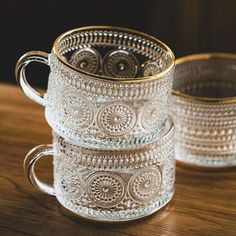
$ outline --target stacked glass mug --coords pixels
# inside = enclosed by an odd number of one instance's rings
[[[102,27],[86,27],[73,30],[63,34],[55,41],[51,54],[37,51],[29,52],[20,58],[16,66],[16,78],[24,93],[30,98],[45,107],[45,116],[48,123],[52,128],[53,140],[53,145],[41,145],[33,149],[27,154],[24,164],[25,172],[30,182],[37,188],[42,191],[55,196],[62,205],[73,213],[86,218],[101,221],[123,221],[136,219],[151,214],[166,205],[172,198],[174,191],[175,170],[174,147],[174,127],[167,110],[173,81],[174,56],[170,49],[160,41],[146,34],[124,28]],[[25,75],[25,69],[28,64],[35,61],[50,65],[50,71],[47,92],[43,95],[30,86]],[[46,155],[52,155],[54,167],[54,186],[49,186],[41,182],[35,174],[34,167],[37,160]]]

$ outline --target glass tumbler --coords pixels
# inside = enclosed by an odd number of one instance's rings
[[[88,219],[107,222],[111,221],[126,221],[140,218],[152,214],[165,205],[171,200],[174,193],[175,167],[174,146],[174,130],[172,121],[168,121],[162,133],[162,138],[141,148],[126,150],[105,150],[89,149],[68,143],[64,139],[53,131],[53,145],[40,145],[31,150],[26,156],[24,164],[25,173],[31,183],[38,189],[51,195],[55,195],[62,206],[77,215]],[[54,175],[54,182],[53,186],[47,185],[39,180],[35,174],[35,165],[38,159],[49,155],[53,155]]]
[[[176,159],[180,161],[199,166],[210,167],[224,167],[236,165],[236,55],[220,53],[210,53],[208,54],[200,54],[184,57],[176,60],[176,67],[175,71],[170,113],[174,120],[176,131]]]
[[[129,29],[99,26],[100,27],[85,27],[66,32],[56,39],[50,54],[37,51],[29,52],[20,58],[16,66],[16,78],[24,93],[30,98],[45,107],[45,116],[50,126],[60,135],[70,142],[84,147],[102,149],[106,148],[113,149],[120,149],[136,147],[150,143],[157,139],[163,128],[168,117],[167,110],[172,85],[174,64],[174,55],[166,45],[154,37]],[[29,85],[25,73],[26,66],[32,62],[40,62],[50,66],[47,92],[43,94],[37,91]]]

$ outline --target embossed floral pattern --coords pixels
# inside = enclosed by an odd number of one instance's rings
[[[88,181],[88,196],[95,202],[97,206],[105,208],[113,207],[114,206],[120,202],[124,195],[124,187],[123,180],[117,175],[113,173],[109,172],[97,172],[90,177]]]
[[[147,103],[143,108],[143,110],[141,118],[142,124],[145,129],[150,130],[154,129],[160,126],[160,120],[161,120],[165,117],[163,113],[163,109],[167,109],[161,106],[161,101],[159,101],[155,100],[150,103]]]
[[[143,76],[152,76],[157,74],[161,72],[162,68],[162,66],[160,62],[159,63],[156,61],[151,61],[149,60],[145,62],[142,66],[142,72]]]
[[[80,198],[82,194],[83,190],[83,185],[81,179],[80,174],[72,169],[64,167],[61,167],[59,170],[60,177],[59,188],[61,192],[61,194],[68,198],[68,197],[72,199],[72,200],[76,200]]]
[[[100,65],[101,61],[100,55],[99,55],[98,51],[93,48],[83,48],[76,51],[75,51],[70,60],[71,65],[75,66],[77,68],[90,73],[96,73]]]
[[[138,61],[132,52],[124,50],[115,50],[110,52],[109,52],[107,56],[104,59],[103,67],[104,71],[104,73],[108,76],[118,78],[135,78],[139,68],[138,67]]]
[[[126,134],[127,133],[132,129],[136,122],[136,114],[134,109],[132,106],[125,103],[121,103],[115,102],[117,103],[110,103],[110,104],[103,107],[101,109],[98,116],[98,126],[105,132],[111,135],[117,136]]]
[[[63,115],[59,118],[63,121],[66,126],[72,129],[79,130],[87,128],[91,125],[93,118],[93,110],[91,104],[83,97],[75,92],[71,91],[68,91],[64,94],[62,94],[62,104],[60,110],[61,108],[61,115]]]
[[[136,201],[146,203],[151,200],[153,200],[158,196],[162,181],[162,177],[159,168],[152,166],[145,168],[142,169],[138,172],[134,174],[130,181],[129,185],[129,189],[131,197]]]

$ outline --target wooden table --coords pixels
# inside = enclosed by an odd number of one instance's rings
[[[24,157],[29,150],[37,145],[51,142],[51,131],[45,121],[43,107],[34,103],[25,97],[18,87],[2,84],[0,84],[0,236],[6,236],[23,235],[58,236],[62,235],[67,236],[71,235],[86,236],[120,236],[122,235],[129,236],[186,235],[236,235],[236,174],[235,169],[216,171],[211,172],[204,170],[198,171],[191,169],[180,167],[177,168],[176,186],[176,192],[173,201],[163,210],[144,219],[132,222],[119,224],[96,224],[73,217],[64,212],[54,197],[43,194],[34,189],[28,182],[23,173],[22,166]],[[38,174],[46,181],[52,181],[51,158],[46,161],[39,162],[38,169]]]

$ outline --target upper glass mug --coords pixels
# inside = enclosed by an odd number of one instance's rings
[[[173,79],[174,56],[170,48],[154,37],[132,30],[123,28],[103,26],[93,26],[80,28],[69,31],[58,37],[54,43],[51,54],[38,51],[28,52],[19,59],[16,66],[16,78],[20,87],[27,96],[36,102],[44,106],[46,119],[50,126],[61,136],[73,144],[100,149],[120,149],[141,146],[152,142],[158,138],[168,118],[167,111]],[[30,86],[25,75],[25,68],[31,62],[40,62],[50,66],[47,92],[43,94]]]

